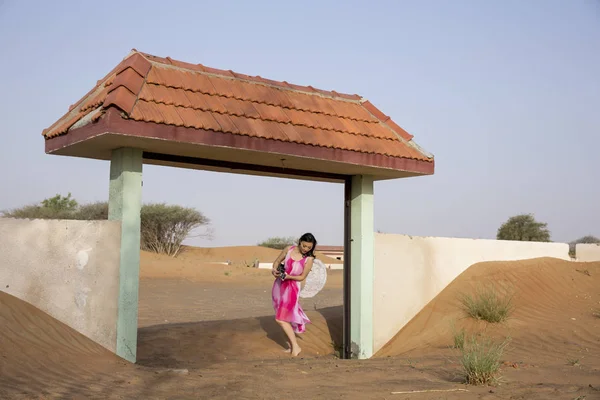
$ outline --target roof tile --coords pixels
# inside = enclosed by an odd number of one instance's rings
[[[284,110],[284,109],[266,104],[262,103],[253,103],[254,108],[256,109],[259,114],[261,119],[266,120],[279,122],[283,123],[287,123],[291,122],[291,120]]]
[[[103,104],[104,101],[107,95],[110,88],[104,88],[104,89],[98,92],[86,101],[80,109],[80,112],[84,112],[90,110],[90,109],[94,109]]]
[[[123,111],[128,114],[132,112],[137,99],[136,95],[124,86],[120,86],[111,90],[104,101],[103,105],[104,109],[114,105],[119,108]]]
[[[152,65],[145,57],[138,53],[135,53],[129,57],[124,60],[121,65],[116,71],[117,74],[129,68],[133,69],[136,73],[137,72],[140,76],[145,77],[150,70]]]
[[[307,143],[305,137],[304,139],[296,129],[296,126],[291,124],[292,123],[280,123],[282,124],[278,124],[280,128],[284,134],[288,139],[291,142],[299,143],[303,144]]]
[[[163,123],[164,121],[163,117],[159,110],[161,108],[153,103],[140,100],[138,101],[134,110],[130,113],[130,117],[135,120],[159,123]]]
[[[287,139],[285,133],[279,129],[273,129],[273,125],[278,125],[269,121],[265,121],[258,119],[247,118],[249,119],[245,119],[248,123],[250,125],[249,136],[254,136],[260,133],[260,134],[264,135],[265,138],[283,141]]]
[[[132,68],[127,68],[119,72],[118,72],[112,84],[112,88],[109,90],[113,90],[118,87],[123,86],[130,90],[133,93],[137,95],[140,91],[144,83],[144,76],[140,75],[137,71]]]
[[[185,126],[186,123],[178,111],[181,110],[190,110],[182,107],[178,107],[171,105],[160,105],[159,111],[163,117],[163,121],[162,123],[170,125],[181,126]]]
[[[393,120],[389,119],[385,123],[394,131],[404,138],[405,140],[409,141],[414,137],[403,129],[399,126],[393,121]]]
[[[234,98],[235,96],[233,89],[233,85],[231,85],[231,80],[227,80],[223,78],[213,77],[208,77],[214,88],[217,93],[222,96],[229,98]]]
[[[236,134],[240,134],[240,130],[239,130],[230,116],[226,114],[217,113],[213,113],[213,116],[220,126],[222,131],[225,132]]]
[[[104,109],[110,106],[116,106],[134,120],[221,132],[295,143],[428,161],[433,160],[408,143],[413,137],[367,101],[363,101],[358,95],[350,95],[256,77],[238,73],[136,52],[121,63],[64,117],[43,133],[48,138],[67,133],[70,127],[85,115],[93,111],[92,119],[101,118]]]
[[[183,108],[178,108],[182,117],[184,121],[183,126],[189,126],[186,121],[190,121],[194,124],[193,126],[203,129],[215,131],[222,131],[222,128],[218,121],[215,118],[213,113],[202,111]]]

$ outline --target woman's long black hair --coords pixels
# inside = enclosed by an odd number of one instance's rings
[[[312,243],[313,245],[312,249],[306,254],[306,257],[311,257],[316,258],[315,254],[314,253],[315,250],[317,245],[317,241],[313,234],[309,233],[304,233],[300,238],[298,242],[299,246],[301,242],[305,242]]]

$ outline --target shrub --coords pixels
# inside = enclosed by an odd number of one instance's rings
[[[459,331],[455,331],[453,327],[453,339],[454,345],[453,343],[453,348],[459,349],[463,349],[464,347],[465,342],[466,338],[466,333],[464,328],[463,328]]]
[[[54,209],[46,207],[39,205],[28,205],[23,207],[9,211],[4,211],[2,214],[3,217],[17,218],[22,219],[70,219],[72,215],[72,211]]]
[[[537,222],[532,214],[521,214],[510,218],[497,230],[497,239],[500,240],[528,241],[543,242],[550,242],[550,232],[547,228],[547,223]]]
[[[469,316],[479,320],[483,320],[492,323],[497,323],[506,320],[513,310],[512,300],[512,296],[500,296],[494,287],[479,288],[474,295],[464,294],[460,296],[460,301],[465,312]]]
[[[81,220],[108,220],[108,202],[94,202],[96,203],[85,204],[80,206],[74,211],[72,215],[72,219]]]
[[[476,385],[484,385],[493,383],[497,376],[501,365],[500,361],[504,351],[509,342],[509,338],[500,343],[493,342],[490,338],[482,337],[478,340],[475,336],[466,341],[464,346],[461,351],[461,357],[460,361],[462,366],[465,380],[467,384]]]
[[[144,250],[176,256],[179,252],[183,242],[195,228],[205,225],[210,223],[209,219],[197,210],[190,208],[186,208],[176,205],[167,205],[163,203],[149,204],[143,206],[141,212],[141,247]]]
[[[73,211],[77,208],[78,204],[76,200],[71,198],[71,193],[69,192],[67,196],[62,196],[58,194],[51,198],[44,199],[40,204],[45,208],[51,209],[59,211],[65,211],[69,212]]]
[[[272,237],[258,244],[258,246],[266,247],[281,250],[288,246],[296,243],[296,238],[292,237]]]
[[[38,204],[29,205],[9,211],[2,212],[2,216],[7,217],[26,219],[69,219],[72,213],[77,209],[78,205],[77,201],[71,198],[71,192],[66,197],[59,194],[51,198],[45,199]]]

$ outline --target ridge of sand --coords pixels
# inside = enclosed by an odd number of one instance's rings
[[[85,380],[90,379],[100,370],[109,369],[123,363],[118,357],[100,345],[33,306],[7,293],[0,291],[0,398],[16,398],[12,396],[2,397],[3,390],[17,393],[30,390],[39,391],[51,382],[70,384],[74,377]]]
[[[486,262],[474,264],[452,282],[408,323],[404,328],[377,353],[376,357],[417,355],[449,347],[453,342],[453,323],[457,331],[463,328],[470,334],[485,333],[500,340],[510,335],[511,341],[508,351],[508,357],[514,356],[523,359],[552,362],[565,362],[570,358],[576,359],[591,358],[600,366],[600,320],[593,312],[600,309],[600,262],[581,263],[549,258],[539,258],[521,261],[501,262]],[[513,295],[514,312],[506,322],[501,324],[491,324],[466,317],[461,309],[458,296],[465,293],[473,293],[477,288],[494,283],[500,292]]]

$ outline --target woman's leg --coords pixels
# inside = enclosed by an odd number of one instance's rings
[[[293,356],[297,356],[301,351],[301,349],[298,344],[297,341],[295,334],[291,325],[289,322],[278,320],[276,319],[277,322],[282,328],[288,338],[289,342],[291,345],[291,352]]]

